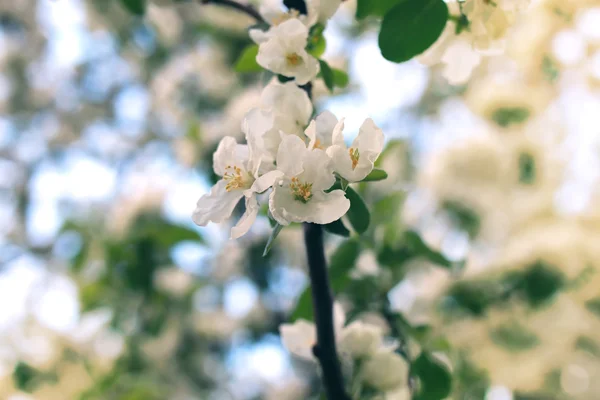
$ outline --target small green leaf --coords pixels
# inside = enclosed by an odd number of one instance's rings
[[[334,74],[332,70],[326,62],[322,60],[319,60],[320,68],[320,76],[322,77],[325,84],[328,89],[329,89],[332,93],[335,85],[334,78]]]
[[[447,398],[450,394],[452,387],[452,378],[446,366],[439,360],[426,352],[422,352],[420,356],[411,364],[411,373],[417,376],[420,383],[418,392],[414,395],[413,399],[418,400],[439,400]]]
[[[356,13],[356,19],[362,19],[368,16],[376,16],[380,17],[385,15],[391,8],[402,0],[358,0],[357,4]]]
[[[236,72],[245,73],[258,72],[262,71],[262,67],[256,62],[256,58],[259,49],[258,45],[254,44],[245,48],[240,56],[237,60],[235,64],[234,68]]]
[[[413,250],[416,255],[425,257],[425,258],[434,263],[448,268],[452,267],[457,264],[449,260],[443,255],[439,252],[432,249],[425,243],[418,233],[410,230],[405,232],[404,237],[405,242],[408,247]]]
[[[491,118],[492,120],[502,127],[507,127],[520,124],[524,122],[528,119],[530,115],[530,111],[526,108],[522,107],[502,107],[497,109],[492,113]]]
[[[273,229],[266,245],[263,253],[263,257],[267,256],[267,255],[270,251],[273,245],[276,238],[282,230],[283,226],[277,223],[273,228]]]
[[[323,24],[317,24],[311,27],[307,46],[306,51],[310,54],[316,58],[320,58],[324,53],[326,49],[326,40],[323,34],[324,28]]]
[[[329,268],[329,274],[332,290],[337,293],[343,291],[350,281],[349,272],[355,265],[361,251],[360,243],[354,239],[349,239],[340,244],[331,257]],[[307,287],[299,298],[296,308],[290,319],[294,321],[300,318],[311,320],[313,319],[313,313],[311,287]]]
[[[585,304],[586,308],[597,316],[600,317],[600,296],[599,298],[595,298],[587,301]]]
[[[39,383],[39,379],[42,375],[40,371],[23,362],[18,362],[15,367],[12,375],[15,387],[19,389],[27,392],[31,392],[35,389],[36,383]]]
[[[340,218],[337,220],[331,223],[324,225],[323,226],[326,231],[330,233],[346,237],[350,237],[350,231],[346,228]]]
[[[407,61],[426,50],[436,41],[443,31],[448,19],[448,8],[444,0],[404,0],[393,7],[390,11],[386,13],[383,19],[379,36],[379,45],[383,57],[390,61],[398,63]]]
[[[400,209],[405,198],[405,194],[402,192],[389,193],[386,197],[385,197],[376,202],[373,207],[373,211],[371,217],[372,223],[377,225],[386,223],[391,221],[395,222],[395,218],[400,210]]]
[[[146,7],[146,0],[121,0],[121,2],[126,9],[133,14],[141,16],[144,15]]]
[[[349,82],[349,77],[347,73],[346,72],[336,68],[332,68],[333,73],[334,77],[334,83],[336,87],[344,88],[348,86]]]
[[[347,214],[350,221],[355,231],[360,234],[364,233],[368,229],[370,222],[370,214],[368,208],[365,203],[361,196],[354,190],[350,186],[346,190],[346,196],[350,202],[350,208]]]
[[[519,162],[519,182],[527,185],[531,185],[535,182],[536,174],[536,165],[534,157],[530,154],[525,152],[519,155],[518,164]]]
[[[386,179],[388,176],[387,172],[381,169],[374,168],[367,176],[363,181],[364,182],[380,181]]]
[[[512,352],[519,352],[531,349],[539,344],[539,339],[535,334],[516,321],[511,322],[513,323],[507,323],[496,328],[490,333],[490,335],[494,343]]]

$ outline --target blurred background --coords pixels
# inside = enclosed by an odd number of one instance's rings
[[[197,200],[213,184],[212,154],[222,136],[243,137],[239,126],[246,111],[259,104],[261,90],[271,78],[264,73],[237,74],[232,65],[250,42],[246,30],[255,21],[230,9],[193,2],[149,2],[144,18],[130,14],[118,0],[0,0],[0,400],[318,399],[320,383],[315,365],[292,358],[281,344],[277,328],[293,314],[308,284],[301,227],[284,228],[268,257],[261,257],[272,228],[264,215],[241,240],[229,241],[229,226],[196,227],[190,219]],[[600,399],[600,279],[596,271],[600,257],[599,170],[600,108],[600,11],[594,1],[534,1],[499,39],[503,49],[485,53],[457,46],[435,65],[423,59],[397,65],[384,60],[377,45],[377,20],[355,21],[355,2],[346,0],[325,31],[328,63],[349,73],[349,86],[330,94],[320,80],[314,87],[315,108],[346,117],[346,131],[355,134],[364,119],[371,116],[386,134],[387,146],[378,164],[390,174],[388,181],[357,187],[371,208],[372,222],[351,265],[346,266],[343,284],[334,284],[349,318],[363,319],[390,329],[381,311],[389,306],[410,330],[409,348],[428,348],[450,365],[454,400]],[[400,234],[407,228],[418,230],[426,242],[452,261],[443,268],[422,257],[406,253]],[[327,236],[327,249],[333,253],[341,239]],[[468,76],[456,83],[456,69]]]

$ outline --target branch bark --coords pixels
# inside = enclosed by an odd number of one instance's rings
[[[343,377],[337,353],[334,328],[333,301],[325,257],[323,241],[323,231],[321,226],[316,224],[304,223],[304,237],[307,254],[317,336],[317,342],[313,350],[321,366],[325,391],[329,400],[351,400],[345,390]]]
[[[255,19],[258,23],[262,23],[266,22],[260,14],[252,5],[248,4],[242,4],[237,2],[233,0],[200,0],[201,4],[211,4],[220,5],[234,9],[244,13],[250,16]]]

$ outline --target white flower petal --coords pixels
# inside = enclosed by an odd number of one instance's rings
[[[320,224],[328,224],[342,217],[349,210],[350,204],[343,190],[335,190],[329,193],[319,192],[313,193],[312,198],[305,203],[295,199],[288,186],[275,186],[269,198],[269,207],[272,215],[275,220],[282,225],[288,225],[293,222],[310,222]]]
[[[355,358],[362,358],[375,353],[380,349],[383,343],[383,333],[380,327],[362,322],[363,321],[354,321],[351,324],[344,328],[340,336],[340,341],[339,345],[340,351],[347,352]]]
[[[362,369],[363,379],[372,386],[377,389],[384,392],[394,390],[407,383],[408,372],[409,368],[407,362],[399,355],[390,351],[381,351],[371,356],[363,365]]]
[[[192,218],[195,223],[200,226],[206,226],[209,222],[220,223],[230,217],[236,205],[243,196],[243,192],[239,190],[226,191],[226,187],[227,183],[223,180],[219,180],[212,188],[210,193],[202,196],[198,201],[194,212]]]
[[[320,71],[320,65],[317,59],[304,51],[298,53],[303,60],[302,68],[298,68],[294,71],[294,75],[296,84],[301,85],[305,85],[316,77]]]
[[[245,192],[248,197],[252,192],[257,193],[261,193],[265,191],[275,184],[275,182],[279,180],[284,176],[283,172],[276,170],[268,172],[256,179],[250,189]]]
[[[374,162],[376,158],[381,152],[384,146],[384,136],[383,132],[374,122],[371,118],[367,118],[360,127],[359,132],[351,147],[358,148],[361,153],[365,152],[369,152],[372,154],[376,154],[375,159],[369,160]]]
[[[225,168],[228,166],[237,166],[245,169],[248,158],[248,146],[237,144],[235,138],[228,136],[222,138],[213,156],[213,167],[215,174],[222,177],[225,173]]]
[[[264,31],[260,29],[250,29],[248,33],[250,37],[255,43],[260,45],[261,44],[269,40],[271,36],[271,35],[268,31]]]
[[[285,348],[293,354],[304,359],[310,360],[314,359],[312,349],[316,342],[316,330],[314,324],[305,320],[301,319],[292,324],[282,324],[279,329],[282,342]]]
[[[303,172],[298,177],[301,181],[312,183],[312,190],[315,192],[329,189],[335,182],[335,177],[333,173],[333,167],[330,159],[326,152],[319,149],[315,149],[305,153],[302,163],[303,167]],[[291,177],[294,175],[287,175]]]
[[[277,169],[283,172],[287,176],[291,178],[299,174],[303,171],[303,159],[308,151],[304,142],[299,137],[290,135],[283,138],[279,147],[277,155]]]
[[[231,230],[231,239],[236,239],[242,236],[247,233],[256,219],[259,211],[259,206],[257,201],[256,196],[246,197],[246,201],[245,203],[246,209],[244,213],[238,222]]]

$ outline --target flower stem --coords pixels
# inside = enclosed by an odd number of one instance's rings
[[[313,302],[314,313],[317,335],[317,342],[314,347],[313,351],[321,366],[324,386],[328,400],[351,400],[346,392],[340,364],[337,353],[334,329],[333,300],[325,257],[323,241],[323,231],[321,225],[304,223],[304,238],[306,247]]]
[[[233,0],[200,0],[201,4],[213,4],[220,5],[232,8],[242,12],[248,15],[253,18],[259,23],[264,23],[265,21],[258,11],[250,4],[242,4],[237,2]]]

